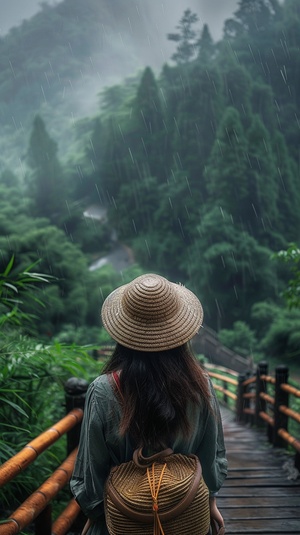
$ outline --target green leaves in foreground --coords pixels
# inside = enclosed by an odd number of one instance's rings
[[[5,324],[22,326],[24,322],[29,322],[35,319],[33,315],[22,312],[22,306],[24,303],[24,294],[26,294],[26,301],[30,300],[42,307],[46,306],[37,296],[36,283],[48,283],[55,278],[50,275],[34,272],[32,270],[38,263],[38,261],[30,265],[23,271],[15,274],[13,270],[15,258],[13,254],[3,273],[0,273],[0,328]]]
[[[31,325],[34,316],[23,313],[23,306],[31,301],[44,307],[37,295],[36,283],[49,283],[53,277],[31,271],[36,264],[32,264],[25,270],[19,273],[14,273],[14,256],[0,275],[0,327],[1,331],[0,342],[0,463],[4,462],[21,450],[26,444],[62,418],[65,414],[65,400],[64,383],[73,376],[91,381],[100,371],[100,364],[93,360],[90,354],[92,346],[63,345],[58,343],[47,345],[41,343],[32,337],[24,336],[24,323]],[[0,501],[7,510],[20,504],[36,487],[40,483],[57,467],[66,454],[64,438],[54,445],[35,462],[0,491]]]

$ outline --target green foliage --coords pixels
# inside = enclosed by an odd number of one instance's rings
[[[277,319],[281,314],[282,307],[269,299],[261,302],[257,302],[252,306],[251,313],[251,324],[254,328],[256,333],[259,340],[263,338],[268,331],[273,322],[277,320]]]
[[[60,345],[44,346],[20,335],[18,331],[13,330],[1,336],[0,357],[0,397],[1,401],[0,416],[1,423],[0,454],[0,463],[4,462],[19,451],[30,441],[62,418],[65,414],[64,403],[64,382],[72,376],[83,378],[90,382],[100,372],[100,367],[89,355],[90,346],[85,347]],[[0,490],[0,500],[3,507],[12,510],[29,494],[35,490],[61,463],[66,454],[66,444],[64,438],[54,445],[45,453],[30,467],[7,486]]]
[[[292,159],[289,158],[287,146],[283,136],[280,132],[276,131],[273,140],[273,147],[274,161],[278,174],[278,190],[277,209],[279,214],[278,221],[278,228],[280,232],[285,238],[284,243],[288,241],[299,234],[300,230],[300,216],[298,208],[300,200],[300,196],[298,184],[297,168]]]
[[[160,182],[164,175],[164,170],[166,151],[167,147],[166,142],[167,138],[164,123],[164,115],[162,101],[157,83],[153,72],[148,66],[142,74],[140,83],[137,89],[136,96],[133,101],[132,116],[132,127],[128,138],[129,144],[129,148],[133,156],[135,169],[134,174],[140,176],[146,175],[155,176]]]
[[[31,324],[35,315],[26,313],[26,300],[24,304],[24,293],[28,298],[27,302],[31,302],[34,306],[44,306],[37,294],[35,287],[35,283],[48,283],[55,278],[51,276],[31,271],[38,262],[27,267],[24,271],[12,275],[14,263],[14,256],[12,256],[5,269],[0,275],[0,330],[6,327],[17,326],[22,329],[27,324]],[[30,293],[28,290],[35,291]]]
[[[199,49],[198,58],[202,64],[206,62],[207,66],[214,56],[215,52],[215,46],[207,24],[204,24],[201,33],[199,40],[197,44]]]
[[[24,324],[34,320],[22,311],[27,302],[41,303],[35,285],[53,281],[53,277],[30,271],[35,266],[30,266],[26,272],[13,274],[13,256],[0,277],[0,329],[1,333],[0,354],[0,420],[1,424],[0,443],[0,463],[4,462],[24,447],[27,443],[64,416],[64,383],[71,376],[81,377],[89,381],[98,373],[99,367],[88,354],[92,346],[80,347],[75,345],[63,346],[57,343],[51,346],[47,346],[23,335]],[[31,493],[60,463],[65,453],[65,442],[61,441],[50,449],[31,467],[0,491],[0,500],[3,508],[8,511],[14,509],[24,498],[24,493]]]
[[[276,179],[276,171],[274,159],[272,152],[270,135],[264,126],[258,115],[254,116],[250,127],[247,133],[248,143],[248,154],[249,166],[247,175],[248,189],[248,197],[245,206],[245,210],[246,220],[254,236],[258,237],[265,243],[272,245],[270,237],[272,233],[272,229],[277,227],[279,218],[277,207],[278,191],[278,183]]]
[[[104,61],[108,70],[106,40],[112,27],[137,20],[135,1],[107,3],[88,0],[84,9],[78,0],[66,0],[53,7],[44,5],[37,17],[13,32],[0,43],[1,58],[9,57],[15,77],[9,76],[3,59],[0,80],[1,116],[3,120],[3,162],[11,127],[5,126],[8,117],[16,120],[12,143],[20,148],[19,140],[28,142],[18,129],[19,121],[30,134],[27,162],[22,160],[22,181],[18,181],[4,166],[0,187],[0,247],[4,263],[14,254],[19,271],[40,259],[40,270],[56,277],[56,283],[40,285],[47,305],[42,311],[27,303],[23,313],[36,314],[37,334],[64,340],[98,338],[97,331],[102,296],[120,282],[120,277],[111,270],[109,278],[89,271],[88,263],[107,254],[114,245],[113,236],[133,249],[133,254],[144,270],[155,270],[183,282],[196,291],[204,302],[206,320],[211,327],[232,329],[236,321],[246,322],[259,340],[268,333],[274,320],[267,306],[282,307],[281,293],[287,283],[288,263],[272,263],[270,256],[290,242],[298,242],[300,229],[298,156],[299,148],[299,10],[295,1],[280,3],[275,0],[240,0],[232,18],[225,23],[224,38],[214,45],[207,25],[197,31],[198,15],[187,8],[170,38],[177,47],[173,66],[165,64],[160,74],[155,74],[150,62],[137,73],[135,64],[131,76],[110,86],[102,78],[99,82],[99,109],[76,122],[75,94],[79,87],[78,72],[84,84],[91,79],[91,65],[105,76]],[[85,207],[98,201],[107,215],[107,222],[82,218]],[[140,44],[145,28],[141,16],[138,24],[132,24],[132,33]],[[134,66],[135,49],[126,48],[124,64]],[[26,119],[25,106],[39,114],[32,125]],[[87,83],[79,100],[82,105],[88,101],[91,86]],[[109,55],[117,54],[117,44],[110,42]],[[60,163],[58,148],[68,162],[67,167]],[[43,38],[43,42],[30,53],[32,45]],[[107,31],[99,33],[100,22]],[[289,289],[297,293],[297,283]],[[20,83],[26,73],[27,84]],[[23,181],[32,188],[25,191]]]
[[[270,260],[270,250],[264,247],[255,239],[236,225],[229,214],[220,207],[216,207],[205,214],[197,228],[198,235],[195,239],[183,261],[193,287],[202,298],[206,307],[206,320],[210,325],[229,328],[233,322],[238,320],[249,321],[252,306],[257,300],[258,295],[266,298],[275,294],[276,288],[276,274]]]
[[[29,142],[28,157],[28,161],[29,165],[32,170],[32,174],[28,177],[27,181],[32,201],[32,211],[35,216],[44,216],[49,218],[53,223],[59,223],[63,214],[66,210],[66,184],[64,180],[63,173],[57,157],[57,145],[50,137],[46,130],[45,125],[40,116],[36,116],[33,123],[33,127]]]
[[[299,357],[299,329],[300,311],[295,308],[291,309],[285,308],[281,305],[270,301],[259,302],[255,303],[251,312],[251,322],[256,333],[258,341],[257,348],[266,360],[274,359],[278,363],[286,361],[288,365],[297,365],[297,357]]]
[[[10,242],[0,237],[0,245],[4,259],[8,259],[11,254],[15,253],[15,267],[19,270],[24,270],[27,265],[39,261],[40,269],[56,277],[55,289],[42,286],[42,300],[48,305],[42,310],[38,310],[28,302],[25,309],[27,313],[39,315],[37,332],[44,336],[49,332],[55,332],[59,327],[60,323],[66,319],[81,325],[84,321],[88,306],[85,285],[88,275],[86,259],[80,249],[67,239],[64,233],[56,227],[48,225],[42,220],[40,226],[36,227],[36,219],[27,219],[28,229],[24,228],[23,233],[19,234],[17,226],[10,235]],[[51,300],[56,296],[55,300]]]
[[[240,355],[249,356],[255,352],[257,345],[257,341],[254,330],[253,332],[246,323],[242,321],[236,321],[233,325],[233,329],[221,329],[218,334],[220,342]]]
[[[177,33],[172,33],[168,34],[168,39],[177,42],[178,44],[176,52],[173,54],[172,58],[175,62],[179,64],[189,62],[195,55],[195,53],[197,42],[196,38],[197,34],[193,28],[195,24],[198,20],[197,14],[192,12],[190,9],[186,9],[177,27],[178,31]]]
[[[246,199],[248,195],[247,180],[247,161],[245,157],[247,149],[247,142],[240,118],[239,114],[235,108],[227,107],[218,129],[208,164],[205,169],[205,176],[207,184],[207,189],[212,202],[217,204],[233,216],[234,222],[239,222],[243,220]]]
[[[300,308],[300,250],[296,244],[290,244],[286,250],[282,250],[275,254],[274,254],[273,258],[281,261],[289,265],[292,277],[289,281],[287,288],[283,291],[283,296],[289,308]]]
[[[219,67],[223,75],[224,79],[225,106],[233,107],[236,108],[239,113],[240,119],[244,127],[249,126],[252,114],[251,105],[251,89],[252,83],[249,74],[243,65],[237,63],[236,59],[233,60],[229,57],[224,58],[224,63],[222,57],[216,60],[220,63]]]
[[[300,337],[299,330],[300,312],[296,310],[292,312],[283,311],[275,317],[269,329],[261,341],[260,348],[271,358],[276,358],[278,362],[287,360],[287,364],[292,358],[296,362],[298,361],[300,354]]]
[[[185,173],[195,197],[195,202],[203,202],[206,198],[206,185],[202,175],[209,156],[215,137],[215,132],[222,113],[223,105],[222,85],[220,74],[214,65],[203,65],[197,60],[182,71],[178,70],[175,81],[171,78],[165,92],[168,97],[166,109],[167,125],[172,133],[171,140],[172,158],[168,180],[171,181],[173,173]],[[176,103],[176,107],[173,107],[173,99]]]

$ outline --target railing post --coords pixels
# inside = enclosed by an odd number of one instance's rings
[[[73,408],[84,408],[85,398],[89,383],[83,379],[72,377],[66,381],[64,387],[65,391],[66,413],[70,412]],[[81,425],[75,425],[67,434],[67,453],[68,455],[77,447],[79,442]]]
[[[52,531],[52,508],[51,504],[47,504],[45,508],[43,510],[37,517],[35,521],[35,535],[51,535]]]
[[[260,411],[266,412],[266,401],[260,397],[260,392],[267,393],[267,385],[266,381],[261,379],[261,376],[268,374],[268,362],[263,361],[258,364],[256,372],[256,384],[255,407],[255,411],[254,422],[256,426],[263,426],[264,424],[259,415]]]
[[[244,407],[244,400],[243,396],[244,390],[243,382],[245,381],[245,375],[241,373],[238,377],[237,395],[236,408],[236,421],[241,423],[244,419],[244,415],[243,411]]]
[[[300,453],[298,452],[296,452],[295,459],[295,467],[300,473]]]
[[[253,417],[251,414],[247,413],[244,412],[244,422],[248,424],[253,425]],[[250,409],[251,405],[251,399],[247,397],[245,399],[244,397],[244,402],[243,409]],[[245,394],[248,393],[250,394],[251,390],[251,386],[250,388],[248,384],[244,389],[243,393]],[[245,380],[249,379],[251,376],[251,371],[247,371],[245,374]]]
[[[225,391],[223,395],[223,401],[226,406],[228,403],[228,396]],[[224,380],[223,382],[223,386],[224,390],[227,390],[228,389],[228,385],[227,381]]]
[[[280,405],[284,405],[288,407],[289,399],[289,394],[281,389],[281,384],[288,383],[288,378],[289,372],[288,367],[284,365],[276,366],[275,375],[275,393],[274,416],[273,443],[274,447],[282,447],[287,446],[285,442],[278,434],[278,429],[282,428],[287,430],[288,426],[288,418],[285,414],[281,413],[279,409]]]

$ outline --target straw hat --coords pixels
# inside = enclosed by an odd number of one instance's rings
[[[146,274],[138,277],[129,283],[118,288],[109,295],[104,302],[101,313],[103,325],[114,340],[129,348],[150,352],[171,349],[179,346],[190,340],[199,330],[203,320],[203,311],[201,303],[193,293],[182,285],[170,282],[164,277],[154,274]]]

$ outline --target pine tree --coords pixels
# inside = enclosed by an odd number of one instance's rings
[[[251,34],[255,34],[259,31],[264,30],[268,27],[272,20],[272,17],[279,8],[277,0],[239,0],[238,4],[238,8],[234,14],[236,18],[240,21],[244,29]]]
[[[272,143],[276,169],[277,169],[278,187],[277,209],[279,213],[278,226],[278,230],[281,234],[285,243],[299,240],[300,232],[300,214],[299,212],[300,198],[298,183],[297,171],[293,161],[289,156],[285,141],[283,136],[280,132],[276,131]]]
[[[232,326],[233,322],[241,319],[241,314],[244,321],[249,321],[253,304],[257,301],[257,295],[261,300],[274,296],[277,282],[274,267],[270,259],[271,253],[270,249],[261,245],[257,240],[238,227],[227,212],[216,205],[203,216],[200,223],[197,227],[198,237],[184,255],[184,259],[191,286],[202,298],[206,308],[206,323],[216,329]]]
[[[251,102],[252,112],[260,116],[264,125],[268,130],[268,131],[273,132],[277,127],[276,120],[276,116],[274,112],[274,95],[272,89],[269,85],[258,82],[253,82],[251,90]]]
[[[248,144],[247,153],[248,164],[247,177],[247,197],[244,209],[244,216],[248,226],[249,231],[256,237],[260,237],[262,243],[267,243],[270,247],[272,244],[272,235],[278,227],[279,216],[277,207],[278,189],[278,183],[276,171],[274,155],[270,139],[270,135],[264,126],[259,116],[255,115],[250,128],[247,133]]]
[[[34,215],[48,217],[52,222],[57,223],[66,211],[66,187],[63,176],[62,169],[57,156],[58,149],[55,141],[51,138],[46,130],[44,122],[38,114],[34,120],[28,148],[27,159],[32,172],[28,178],[28,187],[32,201],[32,210]]]
[[[250,125],[250,118],[252,114],[251,107],[251,91],[252,81],[246,69],[235,61],[233,61],[227,58],[219,58],[219,62],[221,63],[220,67],[223,73],[224,92],[225,98],[225,103],[228,106],[235,107],[239,112],[242,123],[245,127]]]
[[[173,139],[172,144],[174,159],[172,168],[186,174],[196,202],[205,202],[206,196],[205,183],[203,179],[203,172],[209,156],[221,115],[222,105],[222,87],[219,72],[213,67],[201,64],[197,61],[190,67],[184,88],[177,105],[176,115],[171,118],[172,122],[169,129],[173,132]]]
[[[240,222],[243,217],[243,213],[244,205],[247,194],[247,183],[246,179],[247,163],[246,155],[247,149],[247,140],[241,122],[239,114],[235,108],[227,108],[217,132],[215,141],[210,156],[208,164],[205,169],[205,175],[210,204],[219,206],[231,214],[235,222]]]
[[[198,41],[197,46],[199,50],[198,55],[198,59],[199,59],[201,63],[207,63],[213,59],[215,52],[215,47],[209,28],[207,24],[204,24],[201,34],[200,38]]]
[[[198,20],[198,16],[189,9],[186,9],[179,23],[176,28],[179,30],[177,33],[172,33],[168,34],[168,39],[177,42],[178,44],[176,52],[172,55],[172,59],[178,64],[183,64],[187,63],[194,58],[197,47],[196,33],[193,27]]]
[[[130,136],[130,143],[132,147],[133,155],[138,161],[141,172],[145,175],[155,176],[159,179],[165,178],[164,168],[166,149],[166,132],[164,122],[164,115],[160,96],[157,83],[152,68],[148,67],[144,70],[133,105],[133,126]]]

